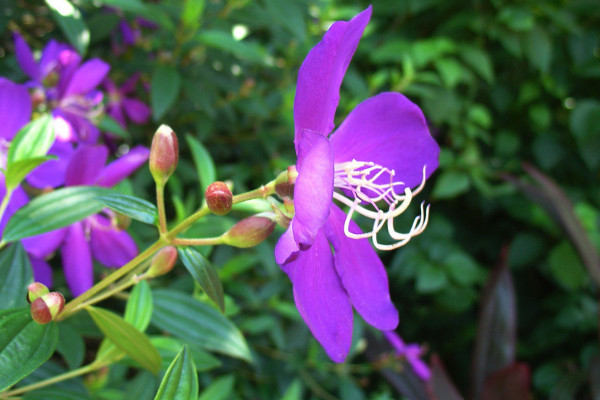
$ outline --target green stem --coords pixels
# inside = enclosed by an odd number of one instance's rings
[[[174,238],[171,242],[172,245],[177,246],[195,246],[216,245],[223,244],[222,237],[215,237],[213,238]]]
[[[36,389],[44,387],[69,379],[88,373],[101,368],[105,366],[105,363],[93,363],[88,365],[56,376],[33,384],[29,385],[4,393],[3,396],[8,396],[15,395],[28,392]]]
[[[166,214],[165,210],[164,195],[164,185],[156,184],[156,194],[157,204],[159,223],[159,231],[161,235],[165,234],[167,231]]]
[[[166,244],[161,238],[122,267],[118,269],[99,282],[91,288],[67,304],[64,309],[58,317],[57,320],[61,320],[67,318],[81,304],[107,287],[111,284],[129,273],[141,263],[147,259],[163,246]]]

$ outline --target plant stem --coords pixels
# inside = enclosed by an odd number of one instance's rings
[[[103,363],[93,363],[88,365],[53,377],[39,382],[16,389],[2,394],[2,396],[6,396],[15,395],[28,392],[33,390],[47,386],[69,379],[88,373],[101,368],[106,365]]]
[[[159,231],[161,235],[165,234],[167,231],[166,214],[165,210],[164,195],[164,185],[156,184],[156,194],[157,204],[159,223]]]
[[[223,244],[222,237],[215,237],[213,238],[174,238],[171,242],[172,245],[177,246],[201,246],[216,245]]]

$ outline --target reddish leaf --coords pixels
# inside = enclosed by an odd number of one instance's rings
[[[483,293],[474,353],[472,363],[472,398],[478,398],[484,384],[489,375],[508,366],[515,361],[516,335],[516,303],[513,283],[507,263],[508,248],[506,246],[502,251],[498,264],[491,273]]]
[[[530,384],[530,369],[528,365],[524,363],[515,363],[507,367],[492,374],[485,383],[482,393],[481,400],[527,400],[531,399]]]
[[[440,358],[436,353],[431,358],[431,367],[432,375],[429,384],[430,390],[434,393],[437,400],[463,400],[463,397],[459,393],[453,383],[448,376]]]

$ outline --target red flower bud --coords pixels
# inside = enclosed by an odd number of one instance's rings
[[[242,248],[252,247],[257,245],[267,238],[273,232],[276,225],[276,218],[275,213],[267,212],[243,219],[237,223],[221,237],[224,243],[231,246]]]
[[[32,302],[30,307],[32,318],[36,322],[40,324],[45,324],[50,322],[56,318],[63,309],[65,302],[64,297],[58,292],[51,292],[43,295],[44,296],[39,297]]]
[[[151,173],[156,183],[160,185],[164,185],[176,168],[178,161],[179,152],[177,136],[173,130],[168,125],[161,125],[155,133],[152,141],[149,159],[149,165]]]
[[[166,246],[161,249],[155,254],[153,258],[150,266],[146,274],[149,277],[155,277],[163,275],[169,272],[174,266],[177,260],[178,255],[177,250],[174,246]]]
[[[231,210],[232,206],[232,200],[233,196],[228,186],[223,182],[217,181],[208,186],[205,192],[205,197],[208,207],[214,214],[219,215],[224,215],[228,214]]]
[[[38,298],[48,293],[49,293],[49,289],[44,285],[43,284],[38,282],[34,282],[29,285],[28,288],[27,300],[30,304]]]

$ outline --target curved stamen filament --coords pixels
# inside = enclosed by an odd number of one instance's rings
[[[426,179],[426,166],[423,167],[423,177],[419,186],[413,191],[402,182],[394,182],[395,171],[372,163],[353,160],[353,161],[335,165],[334,187],[341,189],[344,193],[334,192],[333,198],[349,207],[344,226],[344,232],[347,237],[355,239],[371,238],[375,247],[381,250],[392,250],[404,245],[413,237],[423,232],[428,222],[429,216],[429,206],[421,202],[420,215],[415,218],[410,230],[406,233],[396,232],[394,225],[394,219],[405,211],[411,203],[413,196],[421,192],[424,187]],[[350,231],[350,222],[355,212],[374,221],[371,231],[364,233],[355,233]],[[392,244],[383,244],[378,242],[377,235],[386,224],[389,235],[396,242]],[[386,212],[378,207],[377,202],[385,201],[389,207]],[[395,190],[400,185],[403,189],[403,194],[397,194]],[[386,174],[389,178],[389,182],[381,183]]]

